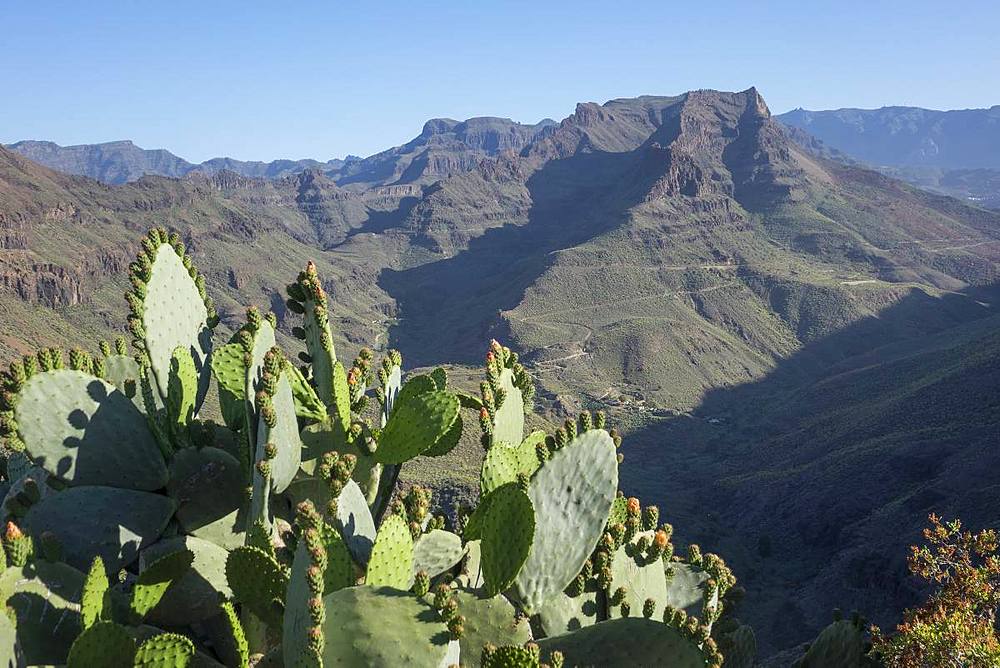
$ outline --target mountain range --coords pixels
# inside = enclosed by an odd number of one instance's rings
[[[846,156],[924,188],[967,199],[984,206],[1000,208],[1000,104],[986,109],[973,109],[942,111],[911,107],[886,107],[878,109],[843,109],[824,111],[794,110],[775,117],[783,124],[803,131]]]
[[[994,481],[1000,425],[1000,214],[919,189],[818,148],[777,121],[753,88],[736,94],[707,90],[581,104],[561,122],[520,125],[504,119],[432,120],[412,142],[372,156],[261,179],[227,169],[191,169],[181,178],[148,175],[118,186],[51,170],[14,149],[0,148],[0,348],[5,358],[56,343],[89,346],[124,320],[125,269],[145,227],[156,224],[178,229],[202,270],[226,328],[238,327],[247,303],[275,310],[284,345],[295,351],[281,289],[308,259],[315,260],[330,294],[338,342],[348,356],[369,342],[401,349],[408,367],[445,363],[458,370],[477,365],[491,336],[518,350],[536,376],[543,419],[558,420],[582,408],[603,408],[626,433],[623,488],[659,505],[679,536],[725,556],[748,591],[741,614],[757,628],[763,655],[776,655],[815,635],[834,607],[855,608],[888,625],[917,594],[906,578],[905,546],[917,541],[926,513],[958,514],[975,527],[1000,521]],[[449,465],[459,488],[481,454],[466,448]]]

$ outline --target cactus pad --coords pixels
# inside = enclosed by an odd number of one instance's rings
[[[264,318],[254,334],[250,348],[249,364],[246,369],[244,388],[244,397],[247,404],[248,432],[256,437],[257,432],[256,415],[257,417],[256,394],[259,381],[263,372],[264,358],[268,351],[276,346],[275,332],[269,321]],[[252,421],[249,416],[253,416]]]
[[[142,490],[154,490],[164,486],[167,476],[166,465],[144,416],[129,399],[111,384],[80,371],[62,369],[39,373],[28,379],[19,395],[15,411],[19,434],[31,458],[50,473],[76,485],[105,485]]]
[[[81,623],[84,629],[88,628],[98,621],[110,619],[110,608],[109,583],[103,562],[98,556],[93,562],[84,582],[81,594]]]
[[[488,509],[482,520],[482,537],[481,542],[482,566],[486,592],[491,596],[500,594],[511,586],[525,562],[531,549],[536,523],[531,501],[516,483],[509,483],[491,492]]]
[[[287,577],[278,563],[260,548],[246,546],[236,549],[229,553],[225,567],[227,582],[232,590],[234,599],[245,605],[257,616],[271,626],[277,628],[281,626],[281,617],[274,608],[273,601],[282,600],[287,584]]]
[[[194,554],[186,550],[182,550],[159,557],[140,572],[132,591],[132,596],[130,609],[132,618],[135,624],[141,622],[145,617],[158,603],[169,587],[177,580],[187,573],[194,559]]]
[[[409,589],[413,575],[413,556],[414,550],[413,541],[407,523],[401,516],[393,514],[386,517],[379,529],[373,546],[366,576],[366,584],[376,587],[391,587],[402,590]]]
[[[672,562],[669,566],[673,574],[667,578],[667,595],[664,603],[675,609],[684,611],[689,616],[703,617],[704,587],[710,576],[703,571],[686,563]]]
[[[532,638],[530,626],[526,617],[519,617],[510,602],[502,596],[490,597],[481,596],[474,592],[457,589],[454,594],[457,600],[460,613],[465,619],[463,636],[459,639],[461,650],[462,664],[473,668],[480,666],[482,647],[488,643],[496,645],[522,645]]]
[[[246,485],[243,468],[238,460],[231,454],[219,448],[206,447],[201,449],[185,448],[175,453],[169,465],[170,478],[166,486],[168,495],[177,503],[176,518],[181,527],[189,534],[225,517],[243,505]]]
[[[432,578],[452,568],[461,561],[466,552],[460,537],[448,531],[435,529],[423,535],[414,543],[413,562],[413,574],[423,570]]]
[[[377,462],[384,464],[400,464],[419,455],[432,446],[451,428],[458,416],[460,407],[457,397],[445,391],[434,391],[420,394],[398,403],[381,435],[377,449],[374,455]]]
[[[516,482],[519,475],[526,475],[530,477],[538,468],[539,462],[536,452],[537,444],[545,441],[545,433],[537,430],[525,438],[523,442],[515,446],[508,445],[504,443],[497,443],[487,451],[483,461],[480,478],[481,494],[486,494],[506,483]]]
[[[556,635],[574,631],[586,626],[590,626],[602,620],[603,614],[599,615],[596,589],[592,591],[585,591],[576,596],[570,596],[565,593],[561,593],[548,599],[538,613],[540,624],[547,635]]]
[[[501,371],[498,383],[506,394],[503,403],[497,408],[494,420],[493,444],[504,443],[510,446],[516,446],[522,442],[525,422],[523,397],[523,393],[514,383],[514,375],[512,369],[506,368]]]
[[[635,617],[600,622],[571,633],[553,636],[537,641],[543,657],[554,651],[562,652],[566,666],[629,667],[639,665],[656,665],[674,668],[705,668],[704,656],[698,646],[674,628],[658,621]]]
[[[203,297],[177,252],[168,244],[162,244],[156,249],[143,302],[142,324],[145,333],[143,342],[160,396],[167,397],[172,357],[176,348],[181,347],[189,351],[199,376],[196,412],[207,391],[209,378],[207,363],[211,350],[211,330],[208,325],[209,313]]]
[[[70,487],[57,494],[53,494],[31,508],[27,516],[27,524],[36,541],[47,531],[52,532],[62,545],[67,563],[81,569],[88,569],[95,556],[101,557],[109,571],[115,572],[133,562],[138,557],[138,550],[151,544],[160,536],[174,512],[175,504],[169,497],[138,491],[96,486]]]
[[[452,451],[458,444],[461,439],[463,431],[463,421],[461,415],[459,414],[450,428],[428,449],[421,454],[430,457],[438,457],[446,455]]]
[[[272,428],[263,419],[258,422],[257,444],[273,443],[277,448],[277,456],[271,460],[271,489],[277,493],[284,492],[300,468],[302,447],[293,396],[287,375],[283,370],[277,384],[277,388],[272,400],[276,423]]]
[[[0,658],[0,665],[4,668],[21,668],[26,665],[17,637],[17,631],[12,620],[6,615],[0,615]]]
[[[347,483],[338,498],[335,524],[352,556],[359,565],[366,566],[371,556],[376,534],[374,522],[365,497],[357,483],[352,480]]]
[[[616,449],[608,432],[594,429],[583,434],[570,444],[558,450],[538,471],[529,483],[528,496],[535,511],[535,526],[531,549],[517,579],[517,588],[528,612],[540,610],[546,599],[562,591],[577,576],[603,532],[617,488],[618,476]]]
[[[432,608],[411,594],[384,587],[376,589],[368,586],[359,586],[340,590],[323,597],[327,613],[323,628],[325,643],[323,665],[332,667],[337,665],[380,667],[413,666],[440,666],[449,653],[449,631]]]
[[[191,640],[182,635],[171,633],[164,633],[150,638],[142,642],[135,654],[134,668],[187,668],[195,655],[195,649]]]
[[[660,618],[668,601],[666,580],[662,558],[647,559],[645,555],[635,553],[635,543],[642,537],[651,538],[653,532],[642,532],[634,538],[632,543],[619,548],[613,557],[611,566],[612,578],[611,592],[623,587],[626,592],[624,599],[633,615],[642,610],[647,599],[653,599]],[[609,617],[614,618],[621,616],[621,607],[614,605],[609,608]],[[700,609],[697,616],[701,617]]]
[[[282,626],[282,653],[285,666],[299,666],[304,654],[308,650],[308,634],[314,623],[309,607],[310,600],[314,595],[310,588],[308,578],[308,569],[314,565],[304,540],[300,539],[295,552],[286,594],[284,598],[285,604]]]
[[[144,550],[140,556],[140,571],[144,571],[149,563],[174,553],[190,552],[193,556],[190,568],[171,584],[157,604],[146,616],[151,623],[174,627],[202,621],[211,617],[219,612],[219,601],[232,595],[225,574],[225,566],[228,555],[225,549],[205,540],[190,536],[179,536],[163,540]]]
[[[5,601],[15,615],[18,640],[28,665],[41,665],[64,664],[70,647],[82,628],[80,606],[85,577],[83,573],[62,563],[53,563],[40,560],[34,560],[24,567],[9,567],[0,574],[0,600]]]
[[[104,379],[112,384],[136,405],[140,410],[144,410],[144,406],[139,388],[140,369],[137,362],[132,357],[124,355],[112,355],[104,359]]]
[[[90,668],[94,666],[132,666],[136,651],[136,644],[126,628],[113,622],[98,622],[80,634],[73,644],[68,656],[67,668]]]

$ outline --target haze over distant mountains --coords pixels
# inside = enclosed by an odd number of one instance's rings
[[[282,345],[297,351],[281,290],[309,258],[315,259],[330,295],[337,342],[348,360],[364,342],[401,348],[407,366],[479,363],[490,336],[516,348],[538,379],[540,406],[550,418],[563,418],[583,407],[604,409],[626,432],[622,488],[660,506],[682,545],[691,540],[726,557],[749,592],[739,614],[755,626],[765,656],[814,637],[834,607],[857,608],[879,623],[891,623],[915,595],[906,577],[905,546],[916,541],[928,511],[960,516],[972,527],[1000,522],[994,474],[1000,464],[1000,214],[912,187],[812,143],[775,121],[757,90],[734,93],[714,91],[582,103],[561,122],[521,125],[505,119],[433,120],[411,142],[367,158],[314,165],[273,178],[251,178],[231,170],[189,170],[182,179],[150,176],[114,187],[52,170],[0,147],[0,350],[6,358],[40,345],[92,345],[124,320],[127,266],[147,225],[167,225],[180,232],[206,277],[226,329],[239,327],[247,303],[275,309]],[[449,459],[449,472],[477,476],[478,468]]]
[[[146,175],[181,177],[191,174],[213,174],[226,170],[246,177],[275,179],[315,169],[344,183],[370,183],[412,182],[427,176],[442,176],[471,168],[477,160],[508,150],[519,151],[541,131],[556,123],[548,118],[535,125],[525,125],[501,118],[483,117],[459,121],[444,118],[428,121],[420,135],[408,143],[363,159],[355,156],[322,162],[311,159],[291,160],[279,159],[268,162],[242,161],[223,157],[193,164],[163,149],[144,149],[127,140],[96,144],[61,146],[51,142],[28,140],[10,144],[8,148],[36,162],[65,173],[86,176],[110,184],[120,184],[137,180]]]
[[[923,187],[976,201],[983,205],[1000,207],[1000,104],[990,108],[941,111],[910,107],[886,107],[872,110],[850,108],[826,111],[794,110],[775,117],[784,124],[802,130],[843,154]]]

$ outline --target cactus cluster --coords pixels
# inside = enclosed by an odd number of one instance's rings
[[[10,665],[125,666],[259,666],[408,665],[423,666],[722,665],[721,645],[752,657],[752,633],[722,616],[735,579],[720,558],[691,547],[679,557],[657,510],[617,491],[621,439],[601,414],[585,413],[551,433],[524,431],[535,388],[516,354],[495,341],[490,345],[478,397],[451,389],[445,369],[404,376],[399,352],[362,349],[348,369],[337,357],[331,327],[331,304],[313,263],[287,289],[290,322],[280,324],[305,344],[297,367],[277,344],[278,318],[250,307],[244,324],[221,346],[212,340],[218,317],[180,236],[155,229],[144,238],[130,274],[128,331],[134,340],[98,344],[98,353],[45,349],[12,363],[0,380],[3,513],[0,595],[10,614],[0,616],[0,657]],[[466,420],[479,418],[484,449],[479,505],[451,519],[434,515],[433,494],[425,488],[399,486],[400,468],[417,457],[440,457],[457,446]],[[201,409],[214,381],[222,424],[201,418]]]

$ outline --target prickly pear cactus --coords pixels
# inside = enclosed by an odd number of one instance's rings
[[[547,599],[564,590],[581,570],[603,532],[617,488],[617,454],[611,437],[602,429],[587,432],[554,453],[529,482],[527,493],[535,512],[534,536],[528,556],[516,579],[518,593],[526,609],[531,612],[539,610]]]
[[[147,491],[162,488],[167,480],[167,468],[155,439],[147,426],[146,418],[126,396],[114,386],[82,370],[58,369],[38,372],[28,377],[23,365],[5,379],[5,386],[14,393],[13,422],[7,438],[16,435],[33,462],[55,476],[75,485],[103,485]]]
[[[531,408],[534,390],[530,377],[518,360],[517,355],[494,340],[486,357],[487,378],[480,386],[481,405],[480,424],[483,431],[483,445],[488,449],[499,443],[515,446],[521,443],[524,433],[525,411]]]
[[[129,328],[137,347],[151,368],[154,387],[163,403],[167,401],[174,352],[179,348],[189,352],[198,378],[194,411],[199,408],[207,392],[210,375],[208,359],[212,349],[211,329],[219,322],[214,307],[205,292],[204,280],[194,266],[179,236],[154,228],[144,240],[137,258],[129,267],[133,288],[126,296],[130,307]]]

